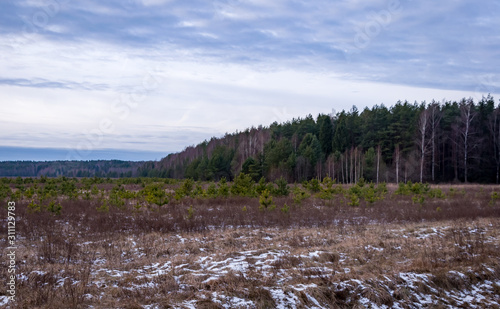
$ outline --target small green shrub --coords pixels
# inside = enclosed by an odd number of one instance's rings
[[[207,196],[212,198],[217,196],[218,192],[217,187],[215,184],[216,183],[211,182],[208,187],[206,191]]]
[[[318,179],[314,178],[307,182],[306,184],[306,188],[310,190],[312,193],[316,193],[320,191],[321,189],[320,183]]]
[[[55,215],[60,215],[62,210],[62,207],[60,203],[56,203],[55,201],[51,201],[47,207],[47,210],[51,213]]]
[[[103,200],[101,203],[101,206],[96,208],[98,212],[109,212],[109,205],[107,200]]]
[[[412,198],[412,200],[414,204],[418,204],[423,205],[425,201],[425,197],[422,195],[414,195]]]
[[[290,207],[285,203],[281,209],[281,210],[284,214],[288,214],[290,211]]]
[[[358,196],[359,195],[353,194],[355,193],[350,193],[349,196],[349,200],[348,204],[349,206],[356,207],[360,205],[360,200]]]
[[[29,213],[34,213],[39,212],[41,211],[41,207],[40,204],[38,204],[33,201],[32,201],[28,204],[27,208]]]
[[[219,182],[218,195],[222,197],[228,197],[229,195],[229,186],[227,185],[227,181],[225,177],[222,177],[220,181]]]
[[[259,209],[263,210],[273,205],[273,200],[269,190],[265,190],[261,195],[259,198],[259,201],[260,205]]]
[[[255,187],[254,189],[255,184],[253,180],[250,175],[242,173],[240,173],[234,180],[234,181],[230,189],[231,194],[237,196],[254,196],[255,192]]]
[[[300,205],[302,204],[302,201],[310,197],[310,194],[303,190],[298,186],[295,186],[292,190],[293,199],[295,204]]]
[[[193,219],[194,217],[195,210],[194,209],[192,205],[187,209],[187,214],[186,219],[189,220]]]
[[[290,192],[289,188],[288,183],[285,178],[281,177],[279,179],[275,181],[275,183],[277,186],[273,193],[276,196],[288,196]]]

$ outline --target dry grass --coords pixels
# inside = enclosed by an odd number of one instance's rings
[[[19,270],[24,275],[18,287],[18,308],[84,308],[91,305],[95,308],[137,308],[150,304],[175,305],[193,303],[202,308],[219,308],[221,299],[238,299],[250,301],[258,308],[272,308],[277,305],[272,293],[276,288],[289,287],[283,293],[294,296],[297,304],[304,307],[313,306],[314,300],[325,306],[351,306],[366,298],[375,304],[391,306],[397,299],[410,301],[412,294],[398,283],[400,273],[433,274],[430,282],[420,282],[415,291],[428,294],[433,289],[441,291],[466,289],[477,283],[500,279],[499,242],[500,219],[481,219],[472,221],[393,224],[333,227],[280,229],[274,228],[243,228],[197,232],[181,235],[174,233],[148,233],[136,235],[121,235],[117,233],[106,239],[98,239],[92,236],[81,238],[68,259],[69,245],[56,245],[53,253],[47,255],[47,238],[37,241],[25,241],[18,253],[24,258]],[[395,290],[391,291],[390,282]]]
[[[124,209],[111,208],[109,212],[97,212],[95,200],[62,200],[63,212],[59,217],[46,213],[27,213],[26,201],[18,203],[18,270],[17,302],[12,308],[140,308],[146,305],[154,305],[158,308],[182,307],[213,308],[232,307],[273,308],[281,304],[293,304],[297,307],[363,307],[366,301],[378,305],[422,303],[421,295],[430,295],[436,299],[435,306],[461,305],[454,293],[481,288],[485,304],[492,308],[499,302],[500,278],[500,210],[499,205],[490,203],[491,192],[499,187],[475,186],[443,188],[448,195],[446,199],[429,199],[422,205],[413,203],[410,196],[391,195],[395,188],[390,186],[387,198],[373,204],[350,208],[342,197],[326,201],[313,197],[296,206],[291,198],[276,198],[277,210],[259,211],[258,200],[244,197],[205,199],[186,198],[161,207],[150,207],[137,212],[130,205]],[[287,215],[279,210],[285,202],[292,207]],[[195,216],[187,218],[188,206],[193,206]],[[3,278],[8,274],[4,266],[0,271]],[[1,239],[1,250],[6,247],[5,239]]]

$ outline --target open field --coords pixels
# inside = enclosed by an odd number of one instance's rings
[[[419,308],[500,308],[500,204],[497,186],[465,185],[461,186],[387,185],[337,185],[328,181],[289,186],[288,192],[280,192],[280,184],[268,184],[259,192],[259,184],[194,183],[190,188],[188,181],[161,183],[157,181],[120,184],[113,181],[87,185],[83,180],[61,180],[43,183],[4,184],[5,200],[16,200],[17,272],[17,302],[7,304],[6,295],[0,297],[0,304],[14,308]],[[7,247],[6,238],[0,242],[3,253]],[[7,266],[0,270],[3,279],[7,277]],[[2,220],[2,228],[6,228],[6,220]]]

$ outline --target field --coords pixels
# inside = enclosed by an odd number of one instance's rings
[[[8,201],[16,202],[16,302],[8,302],[6,290],[0,290],[0,306],[14,308],[422,308],[500,308],[500,187],[483,185],[366,184],[340,185],[327,178],[321,182],[314,180],[300,184],[253,182],[243,175],[232,182],[207,183],[156,179],[2,179],[0,198],[6,209]],[[5,237],[0,243],[3,253],[9,245]],[[8,278],[8,267],[1,267],[2,278]],[[2,219],[2,228],[7,231],[7,219]]]

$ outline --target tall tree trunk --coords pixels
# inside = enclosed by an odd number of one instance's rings
[[[419,129],[420,139],[419,143],[420,149],[420,181],[422,184],[423,180],[424,162],[427,149],[426,137],[428,124],[428,110],[424,109],[421,114],[420,116],[419,123]]]
[[[355,148],[354,151],[354,183],[357,183],[358,179],[357,168],[357,148]]]
[[[397,144],[395,149],[395,153],[396,169],[396,184],[399,183],[399,170],[400,152],[400,148],[399,144]]]
[[[342,183],[345,183],[344,171],[343,164],[343,157],[341,154],[341,159],[340,166],[342,179]]]
[[[380,161],[380,154],[381,156],[380,151],[381,153],[380,147],[380,143],[377,148],[377,164],[376,179],[377,185],[379,182],[379,177]]]

